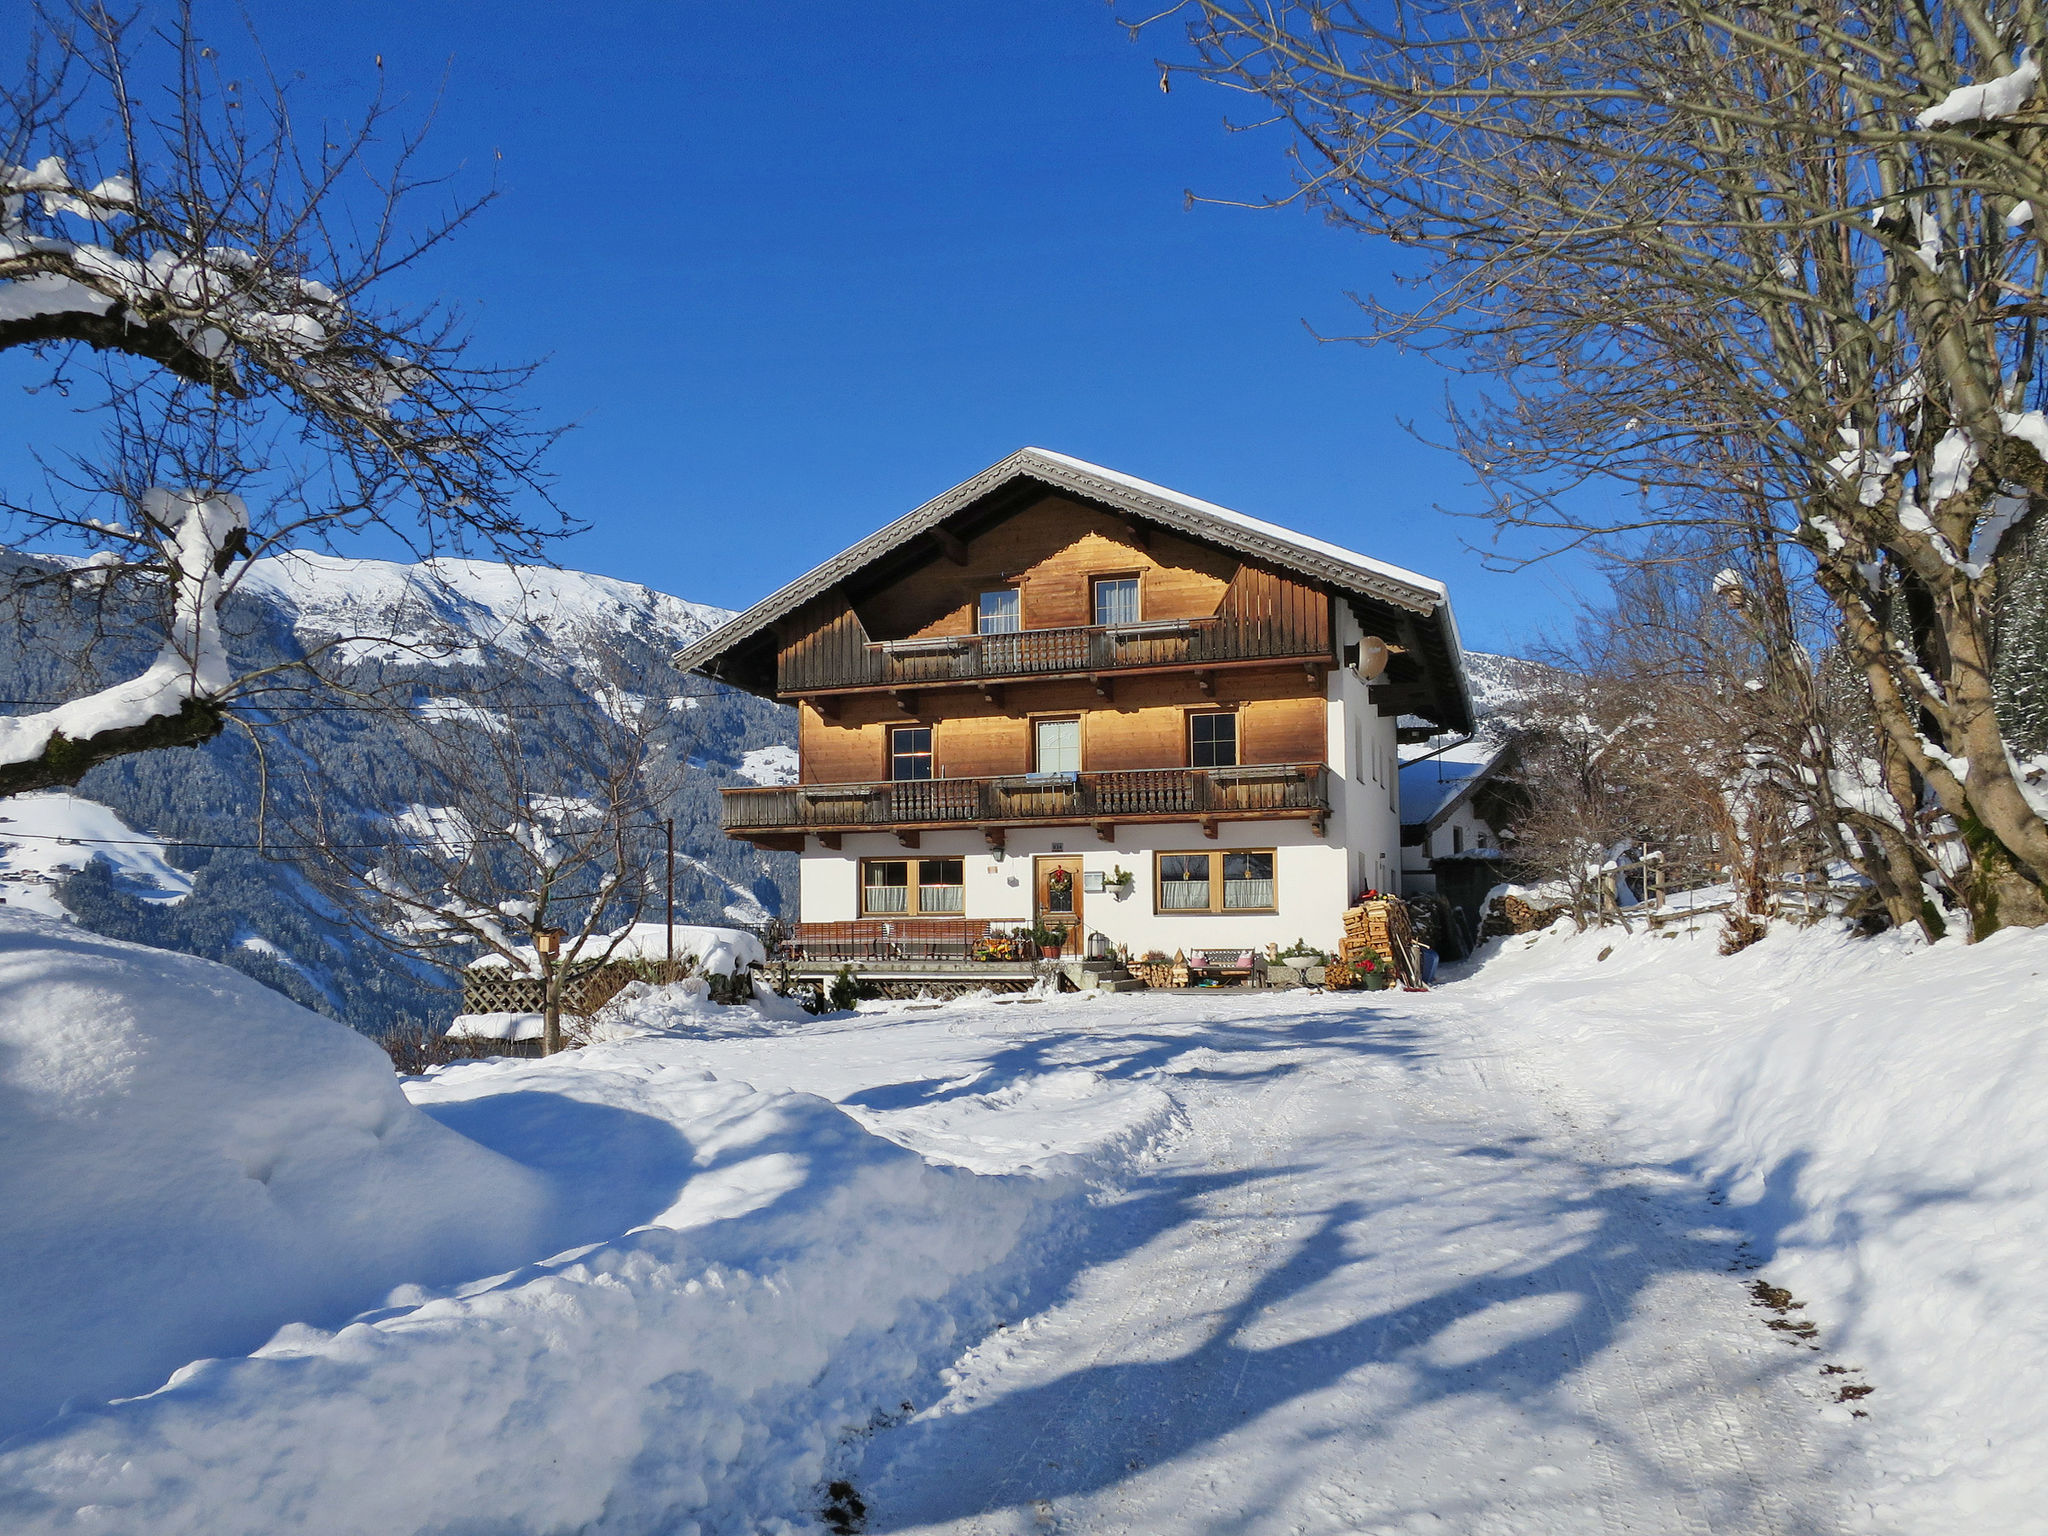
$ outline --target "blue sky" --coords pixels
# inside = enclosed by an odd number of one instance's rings
[[[1287,186],[1281,133],[1225,131],[1234,98],[1184,82],[1163,96],[1152,61],[1179,41],[1166,31],[1133,42],[1101,0],[885,0],[862,6],[350,0],[338,6],[247,0],[274,64],[309,72],[324,99],[360,101],[381,53],[390,84],[426,105],[446,81],[429,159],[498,178],[504,196],[410,284],[468,310],[484,357],[549,359],[531,394],[542,418],[577,424],[554,458],[561,502],[593,529],[557,550],[561,564],[639,580],[692,599],[742,607],[882,523],[1026,443],[1061,449],[1448,579],[1468,644],[1511,649],[1558,611],[1562,573],[1489,574],[1463,546],[1489,530],[1435,509],[1474,505],[1461,464],[1403,429],[1434,429],[1447,380],[1428,360],[1314,340],[1352,325],[1346,291],[1388,287],[1382,251],[1303,212],[1184,206],[1184,192],[1249,199]]]

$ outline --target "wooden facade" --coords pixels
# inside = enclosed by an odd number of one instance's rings
[[[777,690],[783,697],[810,697],[852,690],[898,690],[1052,678],[1094,678],[1160,670],[1212,671],[1284,660],[1327,661],[1332,647],[1329,597],[1316,587],[1165,534],[1152,533],[1053,498],[961,545],[959,563],[943,558],[858,603],[842,592],[824,595],[791,617],[777,655]],[[1136,621],[1097,625],[1093,608],[1094,582],[1104,579],[1134,579],[1140,616]],[[1018,594],[1022,628],[998,635],[977,633],[977,603],[982,593],[1010,589]]]
[[[1320,824],[1329,811],[1325,675],[1336,663],[1331,596],[1318,586],[1196,541],[1049,496],[971,537],[937,541],[926,560],[870,591],[829,590],[799,608],[777,627],[777,694],[799,706],[799,783],[789,787],[725,790],[727,830],[771,845],[792,846],[791,833],[1092,822],[1106,835],[1116,821],[1291,817]],[[1078,758],[1054,776],[1033,759],[1039,721],[1070,721]],[[1196,762],[1193,717],[1228,713],[1229,760]],[[892,734],[908,727],[927,731],[916,778],[892,771]],[[1007,594],[1017,628],[979,633],[984,594]],[[1097,624],[1097,582],[1120,582],[1123,611]]]

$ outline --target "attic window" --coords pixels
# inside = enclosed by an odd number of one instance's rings
[[[1098,578],[1094,583],[1094,621],[1097,626],[1134,624],[1140,621],[1139,582],[1136,577]]]
[[[977,627],[980,634],[1013,633],[1022,630],[1020,593],[1013,588],[980,593]]]

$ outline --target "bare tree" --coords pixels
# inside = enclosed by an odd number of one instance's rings
[[[534,690],[509,683],[481,693],[438,695],[430,708],[391,715],[418,770],[412,781],[381,801],[357,789],[344,813],[314,769],[304,774],[297,799],[306,809],[284,820],[286,844],[310,850],[298,859],[315,885],[357,927],[395,952],[450,971],[486,959],[543,982],[546,1052],[560,1050],[563,982],[573,969],[610,960],[659,891],[661,826],[656,808],[672,790],[683,765],[653,739],[653,707],[616,687],[604,693],[605,706],[573,711],[553,708]]]
[[[90,0],[37,10],[17,82],[0,91],[0,350],[38,363],[37,383],[108,426],[106,454],[43,466],[43,488],[5,487],[15,538],[57,537],[94,552],[84,579],[62,567],[29,572],[10,595],[23,611],[82,595],[144,605],[159,623],[164,647],[146,675],[87,700],[10,721],[0,739],[0,794],[72,782],[94,764],[130,751],[204,741],[220,731],[242,683],[221,642],[217,610],[238,579],[235,559],[381,526],[422,554],[470,550],[526,558],[568,526],[548,500],[537,462],[551,435],[530,427],[515,402],[527,369],[479,367],[456,314],[393,304],[394,279],[466,224],[490,195],[447,201],[421,219],[413,210],[442,183],[420,170],[421,130],[404,127],[380,95],[354,124],[297,119],[294,93],[246,43],[247,68],[234,72],[198,32],[189,3],[154,33]]]
[[[1491,495],[1493,516],[1550,549],[1596,544],[1616,550],[1647,528],[1712,525],[1729,495],[1769,508],[1772,533],[1830,600],[1883,742],[1872,750],[1952,819],[1968,853],[1955,887],[1975,933],[2048,920],[2048,824],[2012,765],[1994,707],[1992,616],[2013,529],[2033,518],[2048,489],[2048,419],[2038,410],[2040,322],[2048,313],[2041,208],[2048,208],[2048,117],[2037,89],[2048,18],[2036,0],[1995,7],[1978,0],[1717,4],[1702,0],[1413,0],[1397,7],[1304,0],[1188,0],[1165,13],[1188,18],[1197,62],[1182,67],[1243,92],[1293,130],[1301,196],[1342,224],[1392,241],[1417,292],[1405,303],[1365,299],[1369,337],[1429,348],[1494,381],[1490,395],[1452,408],[1453,437]],[[1637,493],[1618,511],[1602,480]]]

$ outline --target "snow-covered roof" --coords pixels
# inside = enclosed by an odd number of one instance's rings
[[[1429,677],[1433,711],[1447,728],[1470,729],[1473,707],[1447,592],[1443,583],[1340,546],[1068,455],[1028,446],[871,534],[676,653],[676,665],[758,692],[769,692],[773,658],[760,654],[773,626],[809,602],[967,511],[1023,484],[1080,500],[1305,577],[1384,615],[1402,629]]]
[[[1436,580],[1336,545],[1136,477],[1050,450],[1030,448],[1021,451],[1062,464],[1082,474],[1102,477],[1148,496],[1164,499],[1196,513],[1226,521],[1253,532],[1359,569],[1448,599],[1447,587]]]
[[[1432,831],[1505,763],[1511,743],[1481,744],[1472,742],[1460,746],[1482,748],[1474,753],[1456,748],[1400,766],[1398,773],[1400,815],[1403,826],[1422,826]]]
[[[736,974],[747,966],[766,965],[767,954],[760,938],[749,931],[725,927],[677,923],[672,930],[676,957],[692,959],[701,973]],[[668,953],[670,926],[657,922],[641,922],[614,934],[596,935],[584,945],[578,962],[590,960],[607,953],[610,960],[622,962],[664,960]],[[515,947],[521,969],[528,974],[540,973],[540,958],[529,945]],[[470,963],[469,970],[504,968],[511,964],[504,956],[491,952]]]

